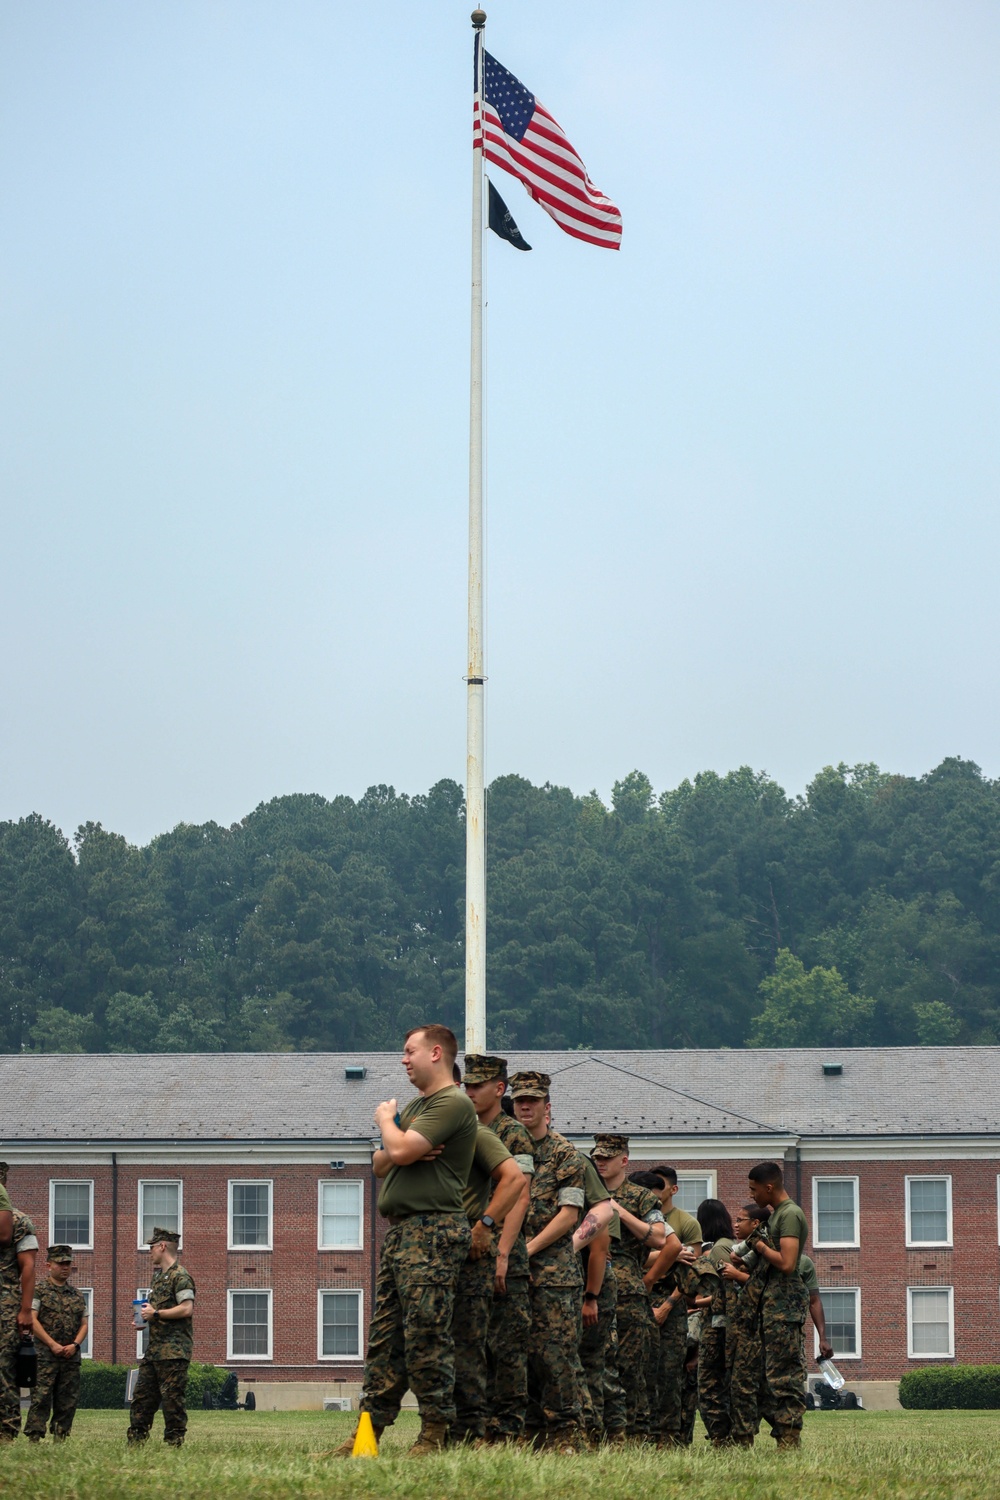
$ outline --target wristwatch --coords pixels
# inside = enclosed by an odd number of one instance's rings
[[[585,1302],[589,1301],[598,1302],[598,1294],[592,1291],[585,1291],[583,1295],[583,1299]]]
[[[495,1228],[496,1222],[494,1218],[488,1214],[484,1214],[480,1216],[480,1221],[487,1229],[492,1231]]]

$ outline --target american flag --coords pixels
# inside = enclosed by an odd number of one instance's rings
[[[483,76],[484,105],[481,136],[478,98],[474,110],[475,144],[481,145],[486,159],[513,174],[523,183],[531,197],[569,234],[593,244],[619,250],[623,225],[619,209],[590,181],[585,166],[556,121],[519,80],[483,50]]]

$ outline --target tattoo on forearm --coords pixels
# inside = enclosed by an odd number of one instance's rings
[[[599,1226],[596,1218],[592,1211],[588,1211],[578,1229],[576,1237],[581,1245],[592,1239],[598,1231]]]

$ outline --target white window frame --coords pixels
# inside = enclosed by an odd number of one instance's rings
[[[318,1208],[317,1241],[319,1250],[352,1251],[360,1251],[364,1249],[364,1211],[365,1205],[364,1182],[359,1179],[347,1179],[341,1182],[335,1179],[323,1178],[318,1181]],[[350,1244],[323,1241],[323,1200],[324,1188],[331,1185],[340,1187],[348,1186],[356,1190],[358,1198],[359,1239],[357,1243]]]
[[[812,1185],[812,1236],[814,1248],[855,1249],[860,1248],[860,1198],[859,1177],[843,1174],[814,1177]],[[854,1237],[850,1240],[820,1240],[819,1185],[828,1182],[841,1183],[848,1182],[853,1184],[853,1197]]]
[[[859,1286],[823,1286],[819,1287],[820,1293],[853,1293],[855,1302],[856,1352],[852,1353],[835,1352],[834,1356],[835,1360],[860,1360],[862,1356],[861,1290]],[[819,1336],[814,1327],[814,1358],[819,1360]]]
[[[364,1290],[359,1287],[322,1287],[317,1291],[317,1356],[319,1361],[325,1363],[338,1363],[363,1364],[365,1356]],[[323,1297],[330,1294],[352,1294],[358,1297],[358,1317],[359,1351],[357,1355],[332,1355],[323,1353]]]
[[[236,1361],[248,1364],[261,1363],[271,1363],[273,1359],[273,1292],[271,1288],[243,1287],[245,1288],[229,1288],[227,1292],[227,1362]],[[234,1298],[241,1295],[264,1295],[267,1299],[267,1340],[268,1352],[264,1354],[234,1354],[233,1349],[233,1316]]]
[[[149,1325],[142,1329],[135,1328],[136,1342],[136,1359],[141,1360],[144,1356],[148,1343],[148,1335]],[[148,1300],[152,1289],[148,1287],[138,1287],[136,1291],[136,1299]]]
[[[907,1358],[914,1360],[926,1360],[937,1361],[954,1358],[954,1286],[938,1285],[907,1286]],[[931,1353],[915,1353],[913,1346],[913,1292],[930,1292],[947,1292],[948,1296],[949,1347],[947,1353],[938,1351]]]
[[[704,1198],[717,1198],[717,1172],[713,1170],[683,1171],[678,1169],[677,1175],[678,1179],[678,1187],[685,1182],[708,1180],[708,1190],[705,1194]],[[630,1171],[639,1169],[638,1164],[630,1159]],[[694,1210],[683,1210],[689,1212],[694,1216]],[[676,1203],[676,1195],[673,1203],[679,1207]]]
[[[177,1231],[180,1237],[178,1249],[183,1249],[183,1222],[184,1216],[183,1193],[183,1179],[153,1178],[151,1179],[139,1179],[137,1189],[137,1241],[139,1250],[148,1252],[149,1248],[143,1237],[143,1189],[148,1186],[176,1186],[178,1190],[178,1224]]]
[[[85,1314],[88,1326],[87,1335],[79,1351],[82,1359],[92,1359],[92,1334],[93,1320],[92,1316],[93,1304],[93,1288],[79,1286],[75,1288],[84,1297],[86,1305]]]
[[[57,1187],[72,1186],[86,1186],[89,1191],[89,1238],[87,1243],[66,1241],[73,1250],[92,1250],[94,1246],[94,1179],[64,1178],[51,1178],[49,1182],[49,1228],[50,1242],[55,1243],[55,1191]]]
[[[906,1175],[905,1184],[905,1243],[908,1248],[951,1248],[953,1244],[952,1191],[952,1179],[950,1174],[925,1174]],[[911,1184],[916,1181],[944,1181],[946,1185],[947,1237],[943,1240],[917,1240],[911,1237]]]
[[[228,1183],[227,1243],[229,1251],[266,1252],[273,1250],[274,1195],[272,1179],[242,1178],[230,1179]],[[235,1186],[266,1186],[268,1190],[268,1235],[266,1244],[259,1243],[247,1245],[236,1242],[233,1234],[234,1218],[233,1204],[234,1200],[234,1191]]]

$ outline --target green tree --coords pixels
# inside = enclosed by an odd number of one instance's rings
[[[758,992],[765,1005],[754,1021],[748,1045],[755,1047],[808,1047],[832,1044],[849,1046],[862,1045],[868,1040],[874,1013],[874,1002],[867,997],[852,994],[838,971],[817,966],[808,971],[800,960],[786,948],[778,953],[774,974],[761,981]]]

